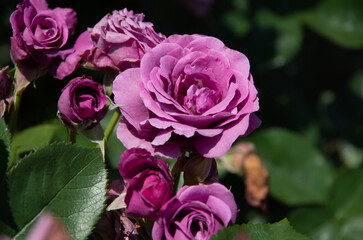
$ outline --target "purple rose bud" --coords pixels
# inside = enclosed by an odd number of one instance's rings
[[[215,183],[210,185],[203,185],[185,186],[180,189],[175,197],[169,200],[161,209],[162,213],[155,221],[152,231],[152,236],[154,240],[159,240],[164,239],[168,240],[175,239],[194,239],[207,240],[219,230],[232,224],[235,223],[237,212],[237,207],[232,193],[225,187],[219,183]]]
[[[112,14],[108,14],[98,23],[91,29],[83,33],[77,40],[74,48],[79,60],[83,59],[87,61],[86,65],[103,70],[112,68],[117,71],[123,70],[132,67],[138,67],[140,63],[140,60],[144,54],[165,39],[164,35],[155,32],[153,28],[153,24],[149,22],[143,22],[144,16],[143,14],[134,14],[133,11],[128,11],[126,8],[119,11],[113,11]]]
[[[63,90],[58,102],[58,116],[66,127],[73,129],[77,129],[82,130],[90,129],[97,125],[104,116],[104,109],[107,102],[107,99],[102,90],[102,85],[94,81],[90,78],[83,76],[71,80]]]
[[[12,84],[13,83],[10,77],[7,72],[9,68],[9,66],[7,66],[0,70],[0,100],[5,99],[11,94]]]
[[[23,75],[29,80],[31,80],[42,75],[48,70],[56,77],[60,78],[64,77],[64,70],[59,68],[62,62],[68,54],[74,50],[61,50],[66,44],[70,35],[73,34],[75,25],[77,21],[76,14],[72,9],[66,8],[61,8],[49,9],[46,0],[24,0],[16,6],[19,9],[13,12],[10,18],[13,31],[13,35],[11,38],[11,56]]]
[[[159,213],[159,209],[171,198],[173,191],[173,183],[171,174],[168,165],[161,159],[157,159],[150,155],[150,153],[142,149],[131,149],[126,151],[121,155],[121,159],[119,165],[119,169],[120,173],[127,185],[127,190],[125,200],[127,206],[126,211],[129,214],[133,214],[150,219],[155,219]]]

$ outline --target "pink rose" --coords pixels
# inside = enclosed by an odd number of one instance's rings
[[[103,119],[105,107],[107,102],[107,99],[103,92],[102,85],[96,82],[89,78],[83,76],[71,80],[63,90],[58,102],[58,115],[61,120],[65,126],[72,129],[76,129],[83,130],[92,128],[99,123],[99,121]]]
[[[145,54],[141,61],[140,68],[129,69],[119,74],[114,81],[113,89],[116,104],[120,105],[123,116],[118,127],[117,135],[126,148],[138,147],[146,149],[153,154],[174,158],[182,155],[182,148],[191,151],[196,150],[199,154],[209,158],[222,156],[229,150],[233,142],[240,136],[245,136],[251,132],[260,125],[260,121],[254,113],[259,107],[257,92],[253,82],[248,59],[242,53],[229,49],[219,40],[212,37],[197,35],[173,35]]]
[[[134,14],[133,11],[128,11],[126,8],[120,11],[113,11],[112,14],[108,14],[98,23],[92,28],[82,34],[81,35],[76,42],[75,47],[76,52],[78,55],[78,60],[84,59],[91,67],[97,68],[102,70],[109,69],[113,69],[117,71],[123,70],[132,67],[138,67],[140,63],[140,60],[145,53],[149,51],[155,46],[165,39],[164,35],[155,32],[153,28],[153,24],[149,22],[143,22],[144,16],[143,14]]]
[[[125,151],[121,156],[121,160],[119,164],[119,171],[127,186],[127,190],[125,200],[127,206],[126,211],[129,214],[134,214],[138,216],[150,219],[154,219],[158,216],[160,208],[170,199],[173,193],[173,180],[168,165],[161,159],[157,159],[150,155],[150,153],[143,149],[131,149]]]
[[[24,0],[16,6],[19,9],[13,12],[10,18],[13,31],[13,35],[11,38],[11,56],[23,75],[29,80],[36,78],[49,71],[57,78],[63,78],[65,74],[62,63],[66,56],[73,51],[69,49],[63,50],[66,44],[70,35],[73,34],[75,25],[77,21],[76,14],[72,9],[66,8],[61,8],[49,9],[46,0]]]
[[[152,236],[154,240],[164,240],[178,239],[182,240],[187,239],[194,239],[207,240],[219,230],[232,224],[235,223],[237,212],[237,207],[232,193],[225,187],[219,183],[215,183],[210,185],[203,185],[185,186],[179,189],[176,196],[168,201],[161,209],[162,212],[159,218],[157,218],[152,230]]]

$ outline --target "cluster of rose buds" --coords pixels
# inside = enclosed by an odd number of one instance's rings
[[[117,229],[109,236],[116,239],[121,236],[127,239],[133,239],[128,234],[135,234],[140,226],[137,219],[154,222],[151,233],[153,239],[208,239],[220,229],[235,223],[238,210],[232,193],[224,186],[218,183],[218,173],[215,158],[224,155],[238,137],[246,136],[260,125],[260,119],[254,114],[260,107],[248,60],[244,54],[226,47],[223,42],[214,37],[199,35],[172,35],[168,37],[154,31],[152,23],[143,21],[145,16],[125,9],[107,14],[100,22],[82,33],[73,44],[68,41],[74,30],[77,21],[76,14],[72,9],[64,8],[49,9],[45,0],[23,0],[10,18],[13,30],[11,41],[11,57],[16,66],[15,85],[15,94],[27,85],[22,81],[29,82],[49,72],[56,78],[62,79],[74,73],[75,69],[82,67],[105,72],[105,78],[103,84],[87,76],[78,76],[69,81],[62,91],[58,103],[58,117],[66,127],[74,131],[91,131],[97,127],[111,106],[116,106],[122,114],[117,130],[117,137],[127,149],[121,156],[119,171],[123,181],[120,185],[122,190],[115,195],[109,194],[109,203],[122,200],[126,210],[114,209],[103,216],[94,233],[102,235],[103,224],[109,222]],[[0,71],[1,99],[6,99],[12,91],[12,83],[6,68]],[[173,170],[158,156],[169,158],[179,158]],[[184,175],[184,186],[179,189],[176,180],[182,171]],[[109,86],[107,76],[112,78],[111,93],[105,90]]]

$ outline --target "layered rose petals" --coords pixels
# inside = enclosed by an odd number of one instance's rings
[[[249,71],[249,60],[241,53],[228,48],[217,38],[198,35],[173,35],[155,47],[142,58],[140,68],[130,69],[125,71],[117,76],[114,83],[115,102],[119,105],[124,116],[119,125],[118,132],[118,137],[126,147],[140,147],[152,152],[169,157],[177,157],[181,155],[181,148],[195,150],[200,154],[206,157],[219,157],[228,151],[234,141],[240,136],[245,136],[259,126],[260,120],[253,114],[259,107],[257,93],[252,77]]]

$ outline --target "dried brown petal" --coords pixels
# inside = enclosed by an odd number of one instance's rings
[[[268,170],[267,170],[259,156],[254,153],[249,153],[251,154],[246,155],[243,162],[242,167],[243,171],[245,175],[246,197],[246,201],[251,205],[255,207],[259,207],[263,209],[265,208],[264,200],[266,199],[269,189],[268,179],[269,175]]]

